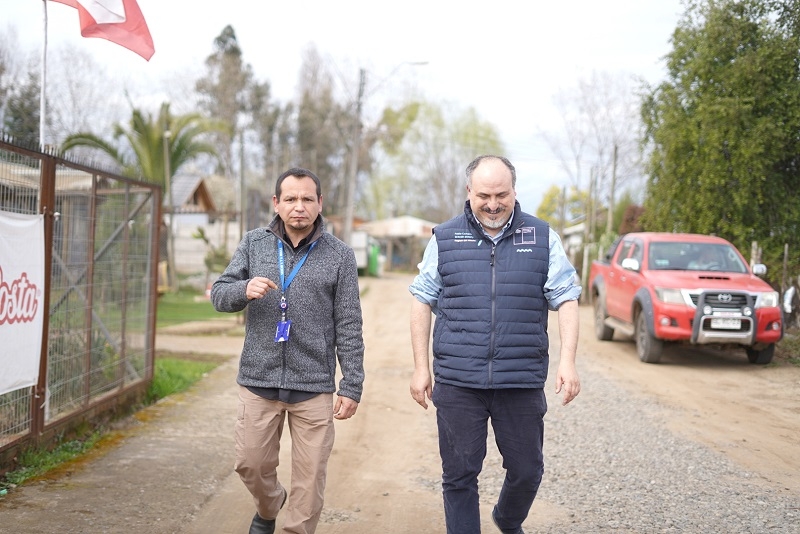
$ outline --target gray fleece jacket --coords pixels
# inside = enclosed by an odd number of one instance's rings
[[[337,394],[360,402],[364,377],[363,362],[364,351],[357,267],[354,252],[344,243],[325,230],[321,220],[305,245],[295,253],[290,243],[284,242],[284,276],[288,278],[294,267],[308,251],[311,243],[316,243],[285,293],[287,304],[286,317],[292,323],[288,342],[275,342],[276,327],[280,317],[281,281],[279,272],[277,243],[283,237],[283,223],[277,215],[268,227],[255,229],[246,233],[224,272],[211,288],[211,301],[218,312],[238,312],[248,307],[244,347],[241,356],[237,381],[240,385],[267,388],[278,388],[319,393],[331,393],[336,391],[335,379],[337,358],[342,372]],[[247,300],[246,287],[249,280],[257,276],[269,278],[279,286],[279,290],[271,290],[261,299]]]

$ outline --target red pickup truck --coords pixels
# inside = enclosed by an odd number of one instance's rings
[[[751,271],[743,256],[730,242],[718,237],[694,234],[660,233],[629,233],[618,239],[604,259],[593,261],[590,271],[589,285],[595,313],[595,335],[600,340],[611,340],[615,331],[634,337],[639,358],[645,363],[658,363],[664,343],[677,342],[744,348],[751,364],[767,364],[772,360],[776,342],[781,340],[784,330],[778,292],[757,276],[767,273],[764,264],[756,264]]]

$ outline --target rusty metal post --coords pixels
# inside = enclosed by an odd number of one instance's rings
[[[50,294],[52,282],[52,252],[54,237],[55,203],[55,191],[56,185],[55,176],[56,165],[54,157],[50,155],[43,155],[40,161],[40,185],[39,212],[44,215],[44,284],[42,298],[42,311],[43,315],[39,370],[38,377],[31,400],[31,435],[36,439],[42,432],[44,428],[49,344],[49,326]]]

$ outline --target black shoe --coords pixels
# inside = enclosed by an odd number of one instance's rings
[[[261,518],[259,514],[256,513],[251,523],[249,534],[274,534],[276,524],[276,520],[274,519],[269,520]],[[288,492],[284,489],[284,497],[280,507],[283,508],[288,496]]]
[[[257,512],[254,516],[250,526],[249,534],[274,534],[275,530],[276,520],[274,519],[269,520],[261,518]]]
[[[496,506],[492,511],[491,517],[493,522],[498,529],[504,534],[524,534],[524,530],[520,527],[517,529],[502,529],[498,524],[495,516]]]

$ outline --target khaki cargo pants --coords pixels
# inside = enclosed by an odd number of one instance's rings
[[[252,495],[259,515],[266,520],[276,518],[283,502],[284,490],[277,477],[281,436],[287,416],[291,439],[291,486],[286,503],[286,515],[283,525],[282,533],[313,534],[317,526],[323,506],[327,466],[334,442],[333,405],[332,394],[321,394],[302,402],[291,404],[265,399],[240,386],[238,411],[235,429],[236,471]]]

